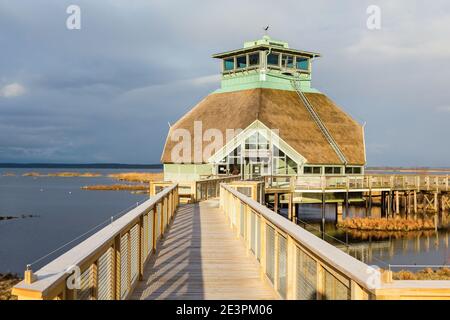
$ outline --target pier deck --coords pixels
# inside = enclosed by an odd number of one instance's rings
[[[172,224],[165,237],[161,242],[156,254],[151,257],[144,270],[143,281],[138,284],[132,295],[131,299],[273,299],[277,299],[277,294],[262,278],[256,262],[246,253],[246,249],[234,235],[224,215],[219,208],[218,200],[212,199],[204,202],[180,206]]]

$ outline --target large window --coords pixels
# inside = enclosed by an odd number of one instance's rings
[[[259,51],[258,53],[250,54],[249,57],[249,66],[255,66],[259,65]]]
[[[241,170],[241,147],[239,146],[233,150],[230,154],[219,161],[218,170],[218,174],[231,174],[236,175],[240,174]]]
[[[273,172],[274,174],[285,175],[296,175],[298,171],[297,167],[297,163],[288,156],[285,153],[275,146],[273,146]]]
[[[240,69],[248,67],[247,66],[247,57],[245,56],[240,56],[236,58],[236,68]]]
[[[267,58],[267,64],[273,66],[279,66],[279,56],[281,56],[277,53],[270,53]]]
[[[282,57],[282,67],[285,68],[294,68],[294,57],[290,55],[287,55],[283,54]]]
[[[302,70],[309,71],[309,59],[307,58],[300,57],[296,57],[296,68]]]
[[[320,175],[322,173],[322,169],[321,167],[305,166],[303,170],[303,173],[306,174],[311,174]]]
[[[345,169],[345,173],[348,174],[361,174],[362,172],[362,168],[360,167],[346,167]]]
[[[230,59],[225,59],[224,62],[224,69],[225,71],[229,71],[234,69],[234,58],[228,58]]]
[[[329,166],[331,167],[325,167],[325,173],[326,175],[341,174],[342,172],[342,168],[340,167],[333,167]]]

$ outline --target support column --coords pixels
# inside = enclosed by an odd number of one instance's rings
[[[434,210],[436,214],[439,210],[438,192],[436,192],[438,191],[434,192]]]
[[[395,213],[397,216],[400,212],[400,206],[399,191],[395,191]]]
[[[414,218],[417,219],[418,206],[417,199],[417,192],[418,191],[414,190],[413,194],[413,198],[414,202],[413,200],[414,209],[413,207],[414,213]]]
[[[348,190],[345,194],[345,218],[346,220],[349,216],[349,194]]]
[[[279,199],[279,195],[278,193],[274,193],[274,210],[277,214],[278,212],[278,207]]]
[[[391,191],[389,191],[387,195],[387,217],[390,217],[391,215],[392,210],[391,197]]]
[[[292,210],[293,206],[292,204],[293,198],[293,193],[289,193],[288,196],[289,196],[288,205],[288,218],[291,222],[293,219],[293,208]]]
[[[326,202],[325,201],[325,192],[322,191],[322,200],[321,215],[322,223],[321,228],[322,234],[322,238],[324,238],[325,232],[325,211],[325,206]]]
[[[343,215],[343,207],[342,203],[336,203],[336,222],[338,223],[342,222],[343,218],[342,213]]]

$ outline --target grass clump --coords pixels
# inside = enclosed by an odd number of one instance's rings
[[[22,280],[17,276],[17,275],[9,273],[5,274],[0,274],[0,300],[16,300],[17,298],[18,297],[12,295],[11,293],[12,287]]]
[[[397,272],[393,272],[393,279],[396,280],[450,280],[450,267],[444,267],[435,270],[428,268],[421,270],[417,272],[413,272],[406,270],[402,270]]]
[[[422,219],[414,220],[401,218],[397,219],[371,218],[349,218],[337,224],[339,228],[355,230],[372,231],[399,231],[404,232],[426,230],[431,230],[435,228],[434,221],[430,219]]]

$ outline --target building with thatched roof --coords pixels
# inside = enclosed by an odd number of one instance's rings
[[[324,94],[311,87],[312,61],[321,56],[317,53],[290,49],[288,43],[274,40],[266,36],[259,40],[244,43],[244,48],[213,55],[213,57],[221,60],[222,72],[221,88],[206,97],[171,127],[163,151],[162,160],[166,180],[179,181],[195,180],[205,175],[240,174],[247,179],[265,175],[323,175],[362,174],[366,160],[363,127],[353,119]]]

